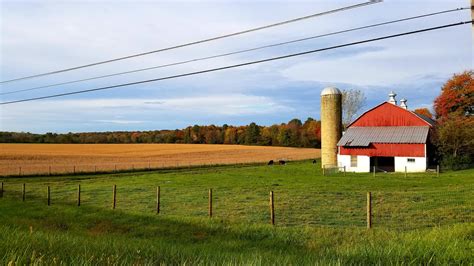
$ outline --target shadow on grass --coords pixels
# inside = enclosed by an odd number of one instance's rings
[[[183,245],[200,244],[217,248],[222,252],[231,252],[248,250],[253,251],[257,250],[264,253],[275,252],[279,254],[283,252],[292,253],[300,253],[306,250],[304,244],[306,239],[302,237],[291,237],[298,230],[290,230],[284,234],[275,233],[279,230],[269,225],[236,224],[213,218],[184,218],[164,216],[157,214],[142,214],[85,206],[76,207],[59,203],[48,206],[38,200],[34,200],[30,198],[28,202],[22,202],[12,198],[2,198],[0,202],[0,216],[1,224],[27,232],[41,231],[55,233],[64,233],[83,236],[91,238],[112,237],[126,237],[129,241],[140,240],[158,240],[167,242],[171,245],[176,244]]]

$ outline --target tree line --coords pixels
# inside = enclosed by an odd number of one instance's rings
[[[168,130],[139,131],[102,132],[69,133],[61,134],[55,133],[37,134],[25,132],[0,132],[0,142],[7,143],[75,143],[79,144],[120,143],[172,143],[195,144],[232,144],[253,145],[319,148],[321,141],[321,122],[309,117],[303,124],[301,120],[295,118],[287,123],[277,124],[270,126],[261,126],[254,123],[243,126],[232,126],[225,124],[222,126],[208,125],[204,126],[197,125],[189,126],[184,129]]]

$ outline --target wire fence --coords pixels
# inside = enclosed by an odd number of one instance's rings
[[[211,215],[213,219],[220,219],[231,222],[242,223],[269,223],[272,219],[277,226],[319,226],[342,227],[366,227],[369,222],[368,212],[369,212],[367,192],[361,191],[335,192],[325,192],[312,188],[301,190],[288,190],[272,187],[273,201],[269,201],[269,190],[264,189],[225,187],[213,188],[211,194],[208,189],[201,186],[174,186],[160,185],[158,195],[157,187],[125,185],[116,186],[106,182],[90,184],[70,181],[59,184],[55,183],[40,184],[2,183],[0,190],[0,198],[22,201],[26,204],[31,203],[40,204],[47,208],[49,204],[63,206],[79,206],[99,210],[114,209],[127,212],[144,213],[156,213],[159,206],[159,215],[178,217],[205,217]],[[399,230],[408,230],[461,223],[474,223],[474,199],[471,188],[447,191],[372,192],[370,203],[370,223],[372,227]]]
[[[142,162],[144,161],[130,162],[83,164],[37,164],[15,165],[6,165],[0,166],[0,176],[6,177],[39,176],[66,175],[83,174],[106,173],[122,172],[143,171],[166,169],[174,169],[198,167],[205,167],[225,165],[263,164],[261,163],[266,163],[270,160],[240,159],[236,160],[228,159],[222,159],[217,162],[211,162],[206,159],[196,158],[188,162],[181,160],[152,161]],[[289,161],[290,159],[285,160]]]

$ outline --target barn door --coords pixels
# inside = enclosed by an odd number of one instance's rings
[[[389,172],[394,172],[395,170],[395,158],[393,157],[371,157],[370,160],[370,169],[372,170],[375,165],[376,171]]]

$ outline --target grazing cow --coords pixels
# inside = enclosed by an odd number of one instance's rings
[[[272,160],[270,160],[267,165],[273,165],[274,163],[274,161]]]
[[[314,159],[312,162],[312,164],[316,164],[316,160]]]
[[[285,165],[286,163],[286,161],[284,160],[279,160],[279,164],[281,165]]]

